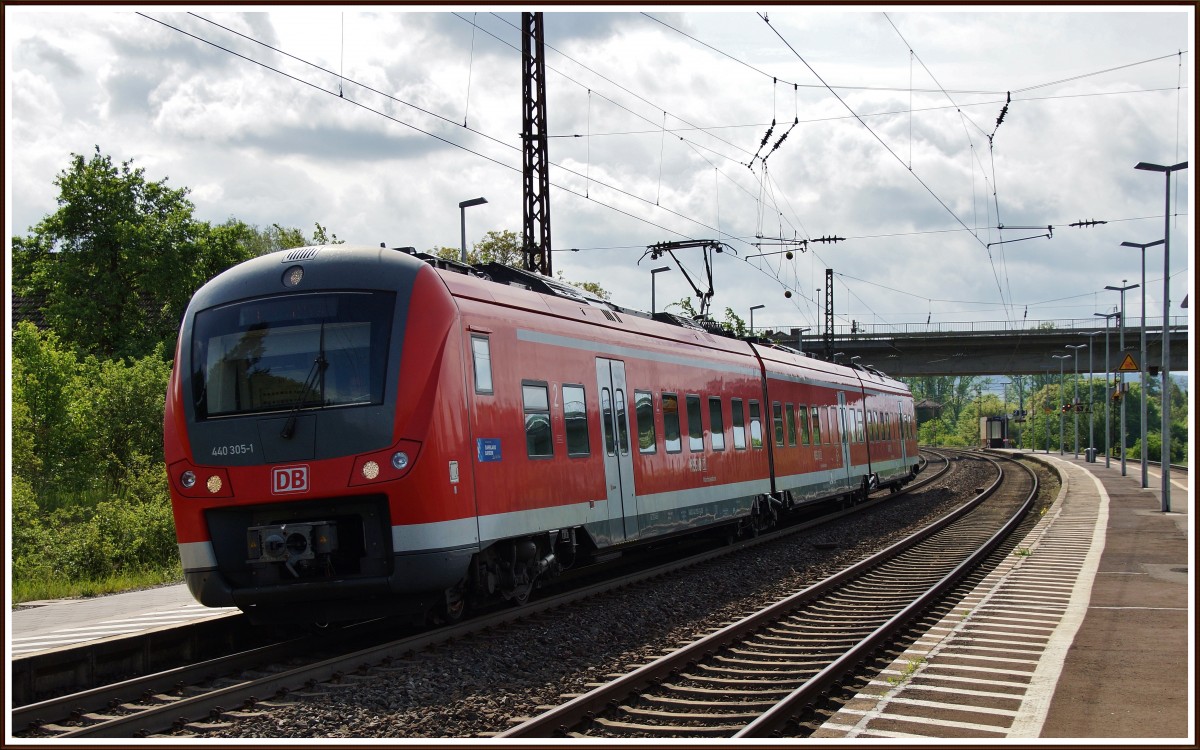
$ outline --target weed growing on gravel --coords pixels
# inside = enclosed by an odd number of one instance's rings
[[[900,685],[911,677],[920,666],[926,662],[925,657],[919,657],[909,660],[907,665],[900,675],[887,678],[888,684],[894,687]]]

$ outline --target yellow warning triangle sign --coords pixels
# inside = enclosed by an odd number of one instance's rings
[[[1127,354],[1117,370],[1121,372],[1134,372],[1141,371],[1137,363],[1130,354]]]

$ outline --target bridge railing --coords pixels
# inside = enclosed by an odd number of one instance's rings
[[[1049,333],[1062,330],[1093,331],[1104,329],[1104,320],[1098,317],[1064,319],[1008,321],[1009,320],[886,324],[864,323],[860,322],[855,325],[834,325],[834,337],[842,339],[856,337],[866,338],[905,335],[955,333]],[[1161,336],[1162,316],[1146,318],[1147,333],[1158,332]],[[1170,316],[1169,321],[1172,330],[1186,329],[1188,324],[1187,316]],[[1139,327],[1142,319],[1126,318],[1126,332]],[[806,341],[820,339],[813,331],[807,331],[804,337]],[[1115,335],[1118,331],[1115,321],[1109,324],[1110,334]]]

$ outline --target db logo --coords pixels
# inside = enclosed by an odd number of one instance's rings
[[[309,486],[308,465],[281,467],[273,469],[273,479],[272,494],[283,494],[301,492],[308,492]]]

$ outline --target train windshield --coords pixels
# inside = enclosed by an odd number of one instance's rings
[[[209,309],[196,314],[192,343],[192,386],[196,419],[321,407],[381,404],[395,294],[384,292],[338,292],[263,298]]]

